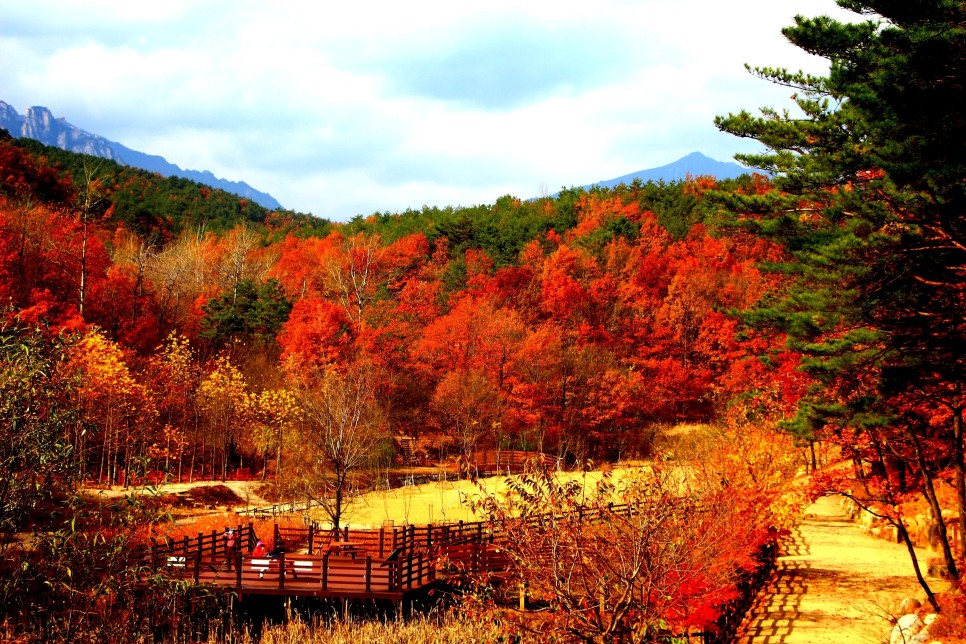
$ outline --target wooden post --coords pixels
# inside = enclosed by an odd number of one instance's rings
[[[427,524],[426,548],[429,549],[432,547],[432,524]]]
[[[278,558],[279,566],[279,590],[284,589],[285,585],[285,553],[283,549],[279,554]]]
[[[322,590],[325,591],[327,590],[328,575],[329,565],[329,559],[330,555],[328,551],[323,555],[322,564],[322,578],[321,582]]]
[[[372,570],[372,556],[367,554],[366,561],[365,584],[365,591],[367,594],[371,592]]]
[[[237,548],[234,553],[229,553],[229,556],[233,556],[236,566],[235,570],[236,574],[236,587],[240,590],[242,587],[242,556],[241,549]]]
[[[384,557],[385,531],[385,526],[381,526],[379,533],[379,556],[380,558]]]
[[[194,583],[199,583],[200,579],[201,557],[201,552],[200,547],[196,553],[195,558]]]
[[[276,551],[279,550],[280,537],[278,523],[277,525],[277,521],[274,525],[273,530],[274,546]]]
[[[313,549],[314,527],[314,523],[311,523],[308,528],[308,553],[309,555],[313,554]]]

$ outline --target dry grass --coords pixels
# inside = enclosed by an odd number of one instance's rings
[[[462,644],[498,642],[508,641],[506,631],[497,624],[487,620],[477,620],[450,614],[440,619],[432,619],[424,617],[385,623],[378,621],[337,620],[333,622],[310,624],[296,617],[284,625],[267,627],[263,632],[260,640],[255,640],[248,634],[236,635],[230,640],[237,644]],[[208,644],[221,644],[215,639],[210,639]]]
[[[473,512],[473,503],[483,495],[503,496],[507,488],[507,477],[499,476],[486,479],[436,482],[377,491],[359,495],[352,503],[343,518],[342,524],[361,529],[374,528],[390,524],[398,525],[407,524],[418,525],[476,521],[483,518]],[[600,479],[601,472],[562,472],[557,475],[563,479],[584,478],[590,491]],[[320,511],[313,511],[311,519],[325,524],[328,518]],[[615,475],[620,475],[621,470],[615,470]]]

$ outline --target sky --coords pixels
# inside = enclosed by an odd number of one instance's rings
[[[189,169],[204,170],[272,194],[286,208],[335,220],[420,207],[489,205],[505,194],[527,199],[667,164],[695,150],[722,161],[761,147],[715,130],[714,116],[765,106],[791,107],[790,91],[752,76],[744,64],[824,73],[827,62],[795,48],[779,32],[796,14],[844,16],[832,0],[640,0],[585,2],[526,0],[372,2],[225,0],[0,0],[0,98],[22,113],[30,106],[45,106],[75,126]]]

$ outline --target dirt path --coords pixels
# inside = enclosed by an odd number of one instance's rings
[[[810,506],[799,529],[784,543],[777,574],[770,587],[762,594],[742,628],[736,641],[745,644],[766,644],[879,643],[886,639],[892,627],[883,619],[904,597],[913,596],[923,600],[924,594],[917,582],[906,547],[869,536],[848,520],[843,511],[838,497],[825,497]],[[924,568],[925,553],[920,551],[919,558]]]
[[[231,503],[232,506],[241,508],[254,507],[266,507],[272,504],[256,494],[255,490],[262,485],[260,481],[241,481],[230,480],[226,481],[198,481],[191,483],[166,483],[153,489],[160,494],[180,494],[192,489],[216,486],[224,486],[232,490],[240,499],[240,503]],[[116,486],[109,489],[90,488],[83,491],[90,495],[111,498],[122,497],[132,493],[144,493],[144,489],[135,487],[127,488]]]

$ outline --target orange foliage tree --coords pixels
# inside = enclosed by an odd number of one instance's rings
[[[644,641],[665,630],[681,632],[691,627],[706,629],[717,617],[716,606],[733,597],[740,572],[757,566],[757,551],[768,539],[769,520],[758,504],[734,501],[738,491],[689,469],[659,465],[632,473],[606,473],[596,484],[579,479],[561,480],[551,471],[538,469],[518,479],[508,480],[508,493],[502,498],[485,494],[477,502],[496,527],[507,532],[506,549],[521,583],[526,582],[531,596],[548,610],[517,616],[522,628],[537,632],[563,632],[585,642]]]

